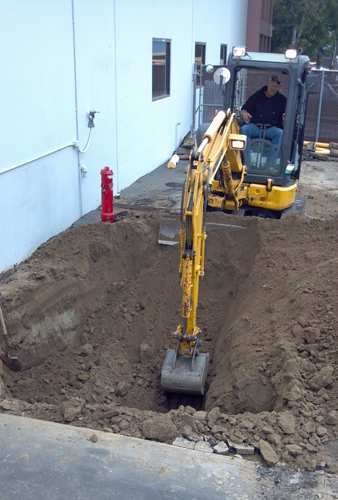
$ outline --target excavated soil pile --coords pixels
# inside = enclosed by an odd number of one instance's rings
[[[157,213],[149,211],[138,216],[133,214],[112,225],[99,223],[70,229],[40,248],[16,269],[2,275],[0,285],[4,300],[3,309],[13,349],[12,354],[19,358],[24,370],[16,374],[4,368],[3,383],[5,387],[0,405],[1,411],[170,443],[179,436],[197,440],[203,439],[214,445],[219,441],[227,442],[235,448],[242,443],[252,444],[270,466],[280,461],[291,468],[336,470],[338,443],[338,331],[337,327],[338,219],[322,220],[293,215],[281,220],[235,219],[245,229],[234,232],[222,230],[209,233],[206,244],[206,273],[200,287],[198,324],[202,330],[203,351],[211,353],[208,388],[205,400],[184,396],[166,396],[160,385],[160,375],[166,349],[175,345],[171,334],[180,323],[181,295],[178,270],[179,262],[179,246],[160,246],[157,242],[159,222]],[[230,215],[209,213],[209,221],[234,222]]]

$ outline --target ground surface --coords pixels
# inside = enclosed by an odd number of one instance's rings
[[[253,218],[235,219],[245,229],[237,232],[219,231],[210,233],[207,239],[205,279],[201,282],[198,321],[202,331],[203,351],[211,353],[208,388],[205,400],[184,396],[166,396],[160,386],[160,375],[166,349],[175,345],[171,335],[180,322],[181,299],[178,273],[179,247],[158,245],[159,217],[167,210],[140,204],[132,208],[116,203],[115,212],[121,220],[113,225],[99,223],[71,228],[40,248],[26,261],[1,276],[0,289],[4,301],[2,305],[13,351],[23,366],[23,372],[15,373],[4,367],[0,411],[171,443],[178,436],[204,439],[214,444],[218,441],[253,444],[269,466],[282,461],[288,468],[337,470],[338,448],[338,333],[337,325],[338,227],[338,164],[333,162],[305,162],[298,194],[307,198],[306,216],[295,214],[278,221]],[[208,221],[229,222],[234,218],[223,214],[208,213]]]

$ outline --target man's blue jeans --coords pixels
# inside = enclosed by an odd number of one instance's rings
[[[283,130],[275,126],[271,126],[265,130],[265,138],[271,140],[272,142],[266,164],[270,165],[274,165],[276,164],[281,143],[282,140]],[[250,165],[251,161],[250,153],[251,151],[251,138],[257,138],[264,133],[256,124],[252,123],[242,125],[240,129],[240,133],[247,136],[247,141],[246,148],[243,152],[243,160],[245,165]]]

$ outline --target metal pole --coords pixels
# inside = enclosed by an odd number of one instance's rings
[[[202,66],[201,64],[199,78],[200,82],[199,93],[199,99],[198,116],[198,126],[200,126],[201,122],[201,106],[202,90],[203,86],[202,88],[203,80],[202,82],[203,77],[202,70]]]
[[[196,97],[196,63],[194,63],[193,76],[193,100],[192,119],[191,134],[193,138],[195,135],[195,117]]]
[[[0,170],[0,175],[17,168],[24,166],[28,164],[36,161],[52,154],[62,150],[71,146],[76,148],[76,142],[73,142],[73,143],[62,146],[54,150],[47,153],[45,153],[39,156],[32,159],[26,161],[20,164],[15,165],[1,171]]]
[[[316,132],[315,142],[318,142],[321,116],[322,105],[324,88],[324,78],[325,76],[324,69],[322,69],[321,82],[320,95],[319,104],[317,121]]]

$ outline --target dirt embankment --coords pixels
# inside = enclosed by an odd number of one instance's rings
[[[212,444],[221,441],[251,444],[261,451],[267,463],[285,462],[290,467],[336,471],[338,451],[338,340],[337,318],[338,234],[337,195],[303,183],[299,193],[308,198],[307,216],[293,215],[281,220],[235,219],[246,229],[235,232],[219,231],[208,234],[206,249],[206,273],[200,287],[198,323],[202,331],[203,351],[209,352],[211,359],[206,397],[202,400],[186,396],[166,396],[160,385],[160,375],[166,348],[175,346],[171,334],[180,322],[181,300],[178,271],[179,247],[157,245],[159,218],[157,211],[128,211],[123,220],[113,225],[100,223],[70,229],[39,249],[15,270],[3,274],[0,281],[4,313],[13,349],[25,369],[18,374],[4,368],[3,383],[7,391],[0,402],[1,411],[168,442],[179,436],[207,440]],[[230,223],[232,216],[210,213],[208,219]]]

